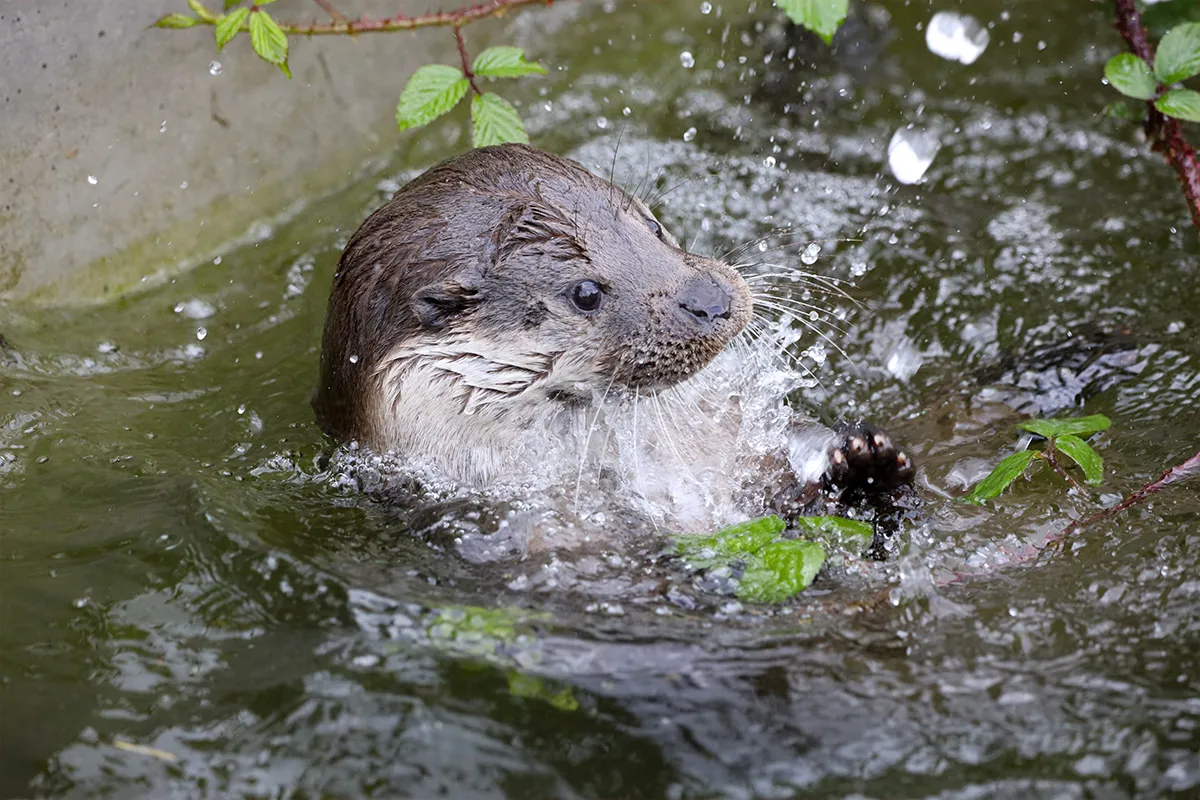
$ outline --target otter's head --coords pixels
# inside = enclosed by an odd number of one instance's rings
[[[749,321],[753,304],[746,284],[728,264],[686,253],[641,201],[572,162],[521,144],[477,149],[434,168],[408,184],[361,226],[344,251],[333,286],[323,343],[321,384],[314,403],[321,423],[337,437],[361,439],[377,447],[413,446],[423,413],[472,415],[484,409],[500,415],[519,404],[579,402],[624,391],[655,392],[692,377],[717,355]]]

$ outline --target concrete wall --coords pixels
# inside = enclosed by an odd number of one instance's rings
[[[245,33],[217,55],[211,26],[177,31],[146,29],[159,15],[187,11],[185,0],[0,0],[0,298],[63,303],[104,299],[140,284],[141,278],[207,256],[212,244],[239,237],[253,220],[273,216],[293,202],[337,188],[372,156],[386,155],[404,144],[392,121],[396,99],[408,75],[422,63],[458,61],[449,29],[308,39],[291,37],[291,80],[255,57]],[[382,16],[426,10],[434,4],[404,0],[335,0],[343,13]],[[326,19],[312,0],[280,0],[269,7],[278,20]],[[490,22],[470,27],[472,42],[482,44],[493,29]],[[211,9],[222,0],[206,0]]]

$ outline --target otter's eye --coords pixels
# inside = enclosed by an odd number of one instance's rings
[[[648,217],[646,221],[651,230],[660,240],[664,240],[664,232],[662,227],[658,221],[650,217]]]
[[[586,312],[596,311],[600,307],[604,294],[599,285],[595,281],[585,280],[575,285],[571,292],[571,299],[574,305],[580,310]]]

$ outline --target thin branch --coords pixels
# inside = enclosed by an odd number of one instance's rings
[[[321,8],[336,22],[347,23],[347,18],[339,11],[335,8],[329,0],[314,0],[315,3]]]
[[[475,75],[472,70],[462,30],[462,25],[455,25],[454,30],[458,54],[459,52],[463,74],[468,78],[471,89],[477,96],[481,96],[482,93],[475,81]]]
[[[1175,169],[1189,205],[1194,226],[1200,231],[1200,164],[1196,152],[1184,137],[1181,124],[1178,120],[1165,116],[1154,106],[1153,101],[1148,101],[1144,131],[1154,151],[1162,154],[1167,162]],[[1150,65],[1154,64],[1154,52],[1142,23],[1134,0],[1114,0],[1117,18],[1116,27],[1133,53]]]
[[[1057,458],[1056,452],[1052,441],[1048,440],[1046,450],[1039,453],[1038,457],[1045,461],[1061,476],[1065,479],[1076,489],[1084,492],[1084,487],[1070,474]]]
[[[554,0],[489,0],[452,11],[440,11],[411,16],[401,14],[385,19],[371,19],[365,16],[353,20],[335,21],[328,23],[299,23],[276,21],[281,30],[288,34],[308,36],[333,35],[351,35],[411,30],[433,27],[462,26],[485,18],[502,16],[509,11],[531,5],[551,5]],[[223,14],[201,6],[194,8],[201,24],[215,25]],[[250,28],[245,22],[240,31],[246,31]],[[318,0],[318,5],[328,5],[322,0]]]

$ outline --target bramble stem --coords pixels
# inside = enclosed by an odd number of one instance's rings
[[[454,31],[457,49],[460,56],[462,71],[469,81],[470,86],[475,95],[480,96],[483,94],[475,82],[475,75],[471,69],[470,62],[465,43],[465,39],[462,32],[462,25],[455,25]]]
[[[1056,455],[1056,451],[1052,440],[1048,440],[1046,450],[1039,453],[1038,457],[1047,462],[1052,468],[1072,485],[1076,489],[1083,491],[1084,487],[1074,478],[1058,460]]]
[[[1193,225],[1200,231],[1200,164],[1196,152],[1183,136],[1181,123],[1177,120],[1164,115],[1154,106],[1153,101],[1147,101],[1148,114],[1144,123],[1144,130],[1153,150],[1162,154],[1166,160],[1175,170],[1190,208]],[[1134,0],[1114,0],[1117,18],[1116,27],[1133,53],[1152,66],[1155,52],[1149,42]]]
[[[501,16],[510,10],[535,4],[551,5],[554,0],[488,0],[452,11],[440,11],[406,17],[402,12],[391,18],[371,19],[365,16],[351,20],[335,20],[329,23],[311,23],[305,24],[277,21],[279,28],[286,34],[309,36],[330,35],[351,35],[411,30],[430,27],[461,26],[486,18]],[[205,14],[198,14],[201,23],[215,25],[222,15],[205,8]],[[327,0],[317,0],[318,4],[328,12],[331,7]],[[242,26],[241,31],[248,31],[248,23]]]

